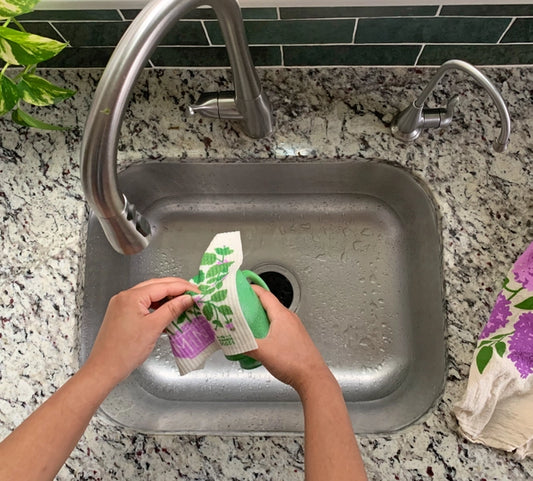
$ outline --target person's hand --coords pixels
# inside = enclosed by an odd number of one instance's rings
[[[146,360],[153,349],[157,340],[165,328],[183,312],[193,306],[193,301],[190,295],[184,294],[188,291],[197,291],[197,287],[183,279],[175,278],[163,278],[149,280],[141,283],[112,297],[110,301],[102,324],[89,357],[85,366],[94,370],[100,376],[105,376],[112,384],[116,384],[127,377],[131,372]]]
[[[331,373],[320,353],[316,347],[298,316],[282,305],[274,295],[257,285],[251,285],[266,311],[271,324],[268,335],[263,339],[256,339],[259,348],[246,354],[260,361],[273,376],[294,388],[301,394],[310,382],[319,381],[325,377],[331,377]]]

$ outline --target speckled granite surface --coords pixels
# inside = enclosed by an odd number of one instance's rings
[[[489,97],[461,73],[452,74],[435,95],[441,102],[450,91],[463,93],[460,111],[450,129],[426,133],[415,143],[406,147],[391,137],[386,125],[400,106],[405,107],[427,82],[432,70],[346,68],[314,70],[267,70],[259,72],[276,110],[278,129],[271,138],[255,141],[242,137],[230,124],[185,117],[185,106],[200,91],[214,89],[226,83],[225,71],[149,71],[139,81],[123,126],[119,156],[121,164],[171,156],[185,161],[225,159],[279,161],[295,156],[308,159],[377,158],[399,164],[427,183],[436,200],[442,217],[449,368],[445,390],[437,404],[422,420],[396,434],[361,436],[359,441],[371,480],[523,480],[533,478],[533,460],[515,461],[511,455],[470,444],[456,434],[456,422],[450,410],[464,391],[476,337],[488,316],[505,272],[533,238],[533,90],[533,69],[486,69],[508,102],[514,129],[507,154],[494,154],[490,146],[498,131],[496,112]],[[21,131],[6,121],[1,123],[0,156],[0,200],[2,261],[0,271],[0,437],[4,437],[75,371],[78,365],[77,330],[80,302],[78,286],[83,273],[83,252],[87,214],[79,179],[79,153],[81,133],[100,71],[48,71],[48,77],[79,91],[75,98],[52,110],[39,112],[42,118],[74,127],[66,132]],[[125,432],[94,419],[57,480],[300,480],[304,478],[302,438],[267,437],[153,436]]]

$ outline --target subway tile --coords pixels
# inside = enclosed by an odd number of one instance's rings
[[[229,61],[225,47],[167,47],[163,46],[157,48],[153,54],[151,60],[155,67],[229,67]],[[255,66],[281,66],[281,54],[280,47],[275,46],[263,47],[250,47],[251,55]]]
[[[349,65],[358,66],[385,65],[414,65],[417,56],[420,50],[420,46],[404,45],[344,45],[340,46],[283,46],[284,66],[345,66]]]
[[[76,47],[87,46],[100,46],[107,47],[116,45],[126,30],[130,22],[54,22],[55,26],[62,35],[69,41],[71,45]]]
[[[93,22],[86,23],[72,22],[53,23],[64,37],[74,46],[116,46],[129,26],[131,22],[103,22],[99,23]],[[207,40],[203,28],[199,22],[182,22],[175,25],[165,36],[162,40],[160,44],[169,45],[207,45]]]
[[[320,18],[338,18],[347,17],[351,18],[372,17],[421,16],[434,16],[438,10],[438,6],[389,6],[387,7],[310,7],[288,8],[284,7],[280,8],[280,15],[282,19],[297,19]]]
[[[361,19],[358,23],[355,43],[494,43],[498,41],[501,35],[509,24],[510,19],[504,18],[457,18],[434,17],[430,18],[393,18],[371,19]]]
[[[525,65],[533,64],[533,49],[531,45],[504,45],[500,44],[496,45],[426,45],[418,61],[418,65],[440,65],[448,60],[457,58],[471,63],[475,65]]]
[[[502,40],[503,43],[533,42],[533,18],[517,18]]]
[[[64,41],[61,37],[51,25],[47,22],[21,22],[24,29],[28,32],[32,34],[38,35],[60,41]]]
[[[42,20],[49,21],[87,21],[122,20],[117,10],[113,10],[37,10],[27,14],[18,17],[19,20],[24,21]]]
[[[132,20],[139,14],[141,10],[139,9],[121,9],[120,11],[126,20]]]
[[[526,5],[510,4],[502,4],[500,5],[446,5],[441,8],[440,16],[507,16],[511,17],[520,16],[533,16],[533,4]]]
[[[63,50],[60,54],[53,58],[39,64],[39,67],[48,68],[105,68],[114,49],[110,47],[70,47]]]
[[[165,36],[160,43],[162,45],[209,45],[203,28],[200,22],[177,22]]]
[[[277,12],[275,8],[244,8],[240,10],[244,19],[277,19]],[[188,12],[183,19],[210,20],[216,20],[216,14],[212,8],[198,8]],[[136,17],[141,10],[137,9],[123,9],[121,11],[125,19],[132,20]]]
[[[336,43],[351,43],[355,21],[351,20],[283,20],[279,21],[245,21],[245,28],[246,34],[250,44],[313,44]],[[217,22],[206,22],[205,24],[210,38],[213,44],[224,44],[221,31]]]

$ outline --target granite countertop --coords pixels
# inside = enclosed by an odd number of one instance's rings
[[[120,168],[131,162],[172,157],[182,161],[280,161],[296,157],[301,161],[346,158],[382,159],[402,166],[429,185],[442,217],[448,360],[447,380],[443,394],[431,411],[416,423],[396,433],[358,437],[371,480],[523,480],[533,478],[533,460],[515,461],[512,455],[469,443],[459,435],[451,407],[463,395],[477,335],[489,314],[501,282],[511,264],[533,239],[533,141],[530,130],[533,123],[533,70],[525,68],[486,69],[508,103],[513,124],[511,141],[506,154],[495,154],[490,147],[500,128],[492,100],[461,72],[451,73],[435,94],[440,103],[452,92],[462,93],[456,121],[446,130],[426,132],[414,144],[404,145],[391,137],[387,125],[398,108],[406,106],[420,91],[434,71],[416,69],[342,68],[322,69],[261,70],[260,75],[274,106],[278,127],[273,137],[255,141],[244,137],[229,123],[185,116],[185,108],[199,92],[227,87],[225,70],[191,71],[168,70],[146,71],[139,80],[123,125],[119,149]],[[43,75],[79,92],[65,104],[37,113],[44,120],[73,127],[61,133],[19,129],[3,119],[0,143],[0,212],[4,220],[0,232],[3,260],[0,270],[0,439],[5,436],[75,372],[78,366],[78,330],[87,210],[79,181],[79,150],[84,123],[101,70],[43,71]],[[94,418],[57,480],[173,480],[303,480],[303,437],[154,436],[128,432]]]

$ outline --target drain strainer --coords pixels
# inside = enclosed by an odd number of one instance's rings
[[[265,282],[271,291],[285,307],[289,308],[291,311],[296,312],[300,301],[300,287],[294,274],[284,267],[274,264],[261,264],[253,269]]]

